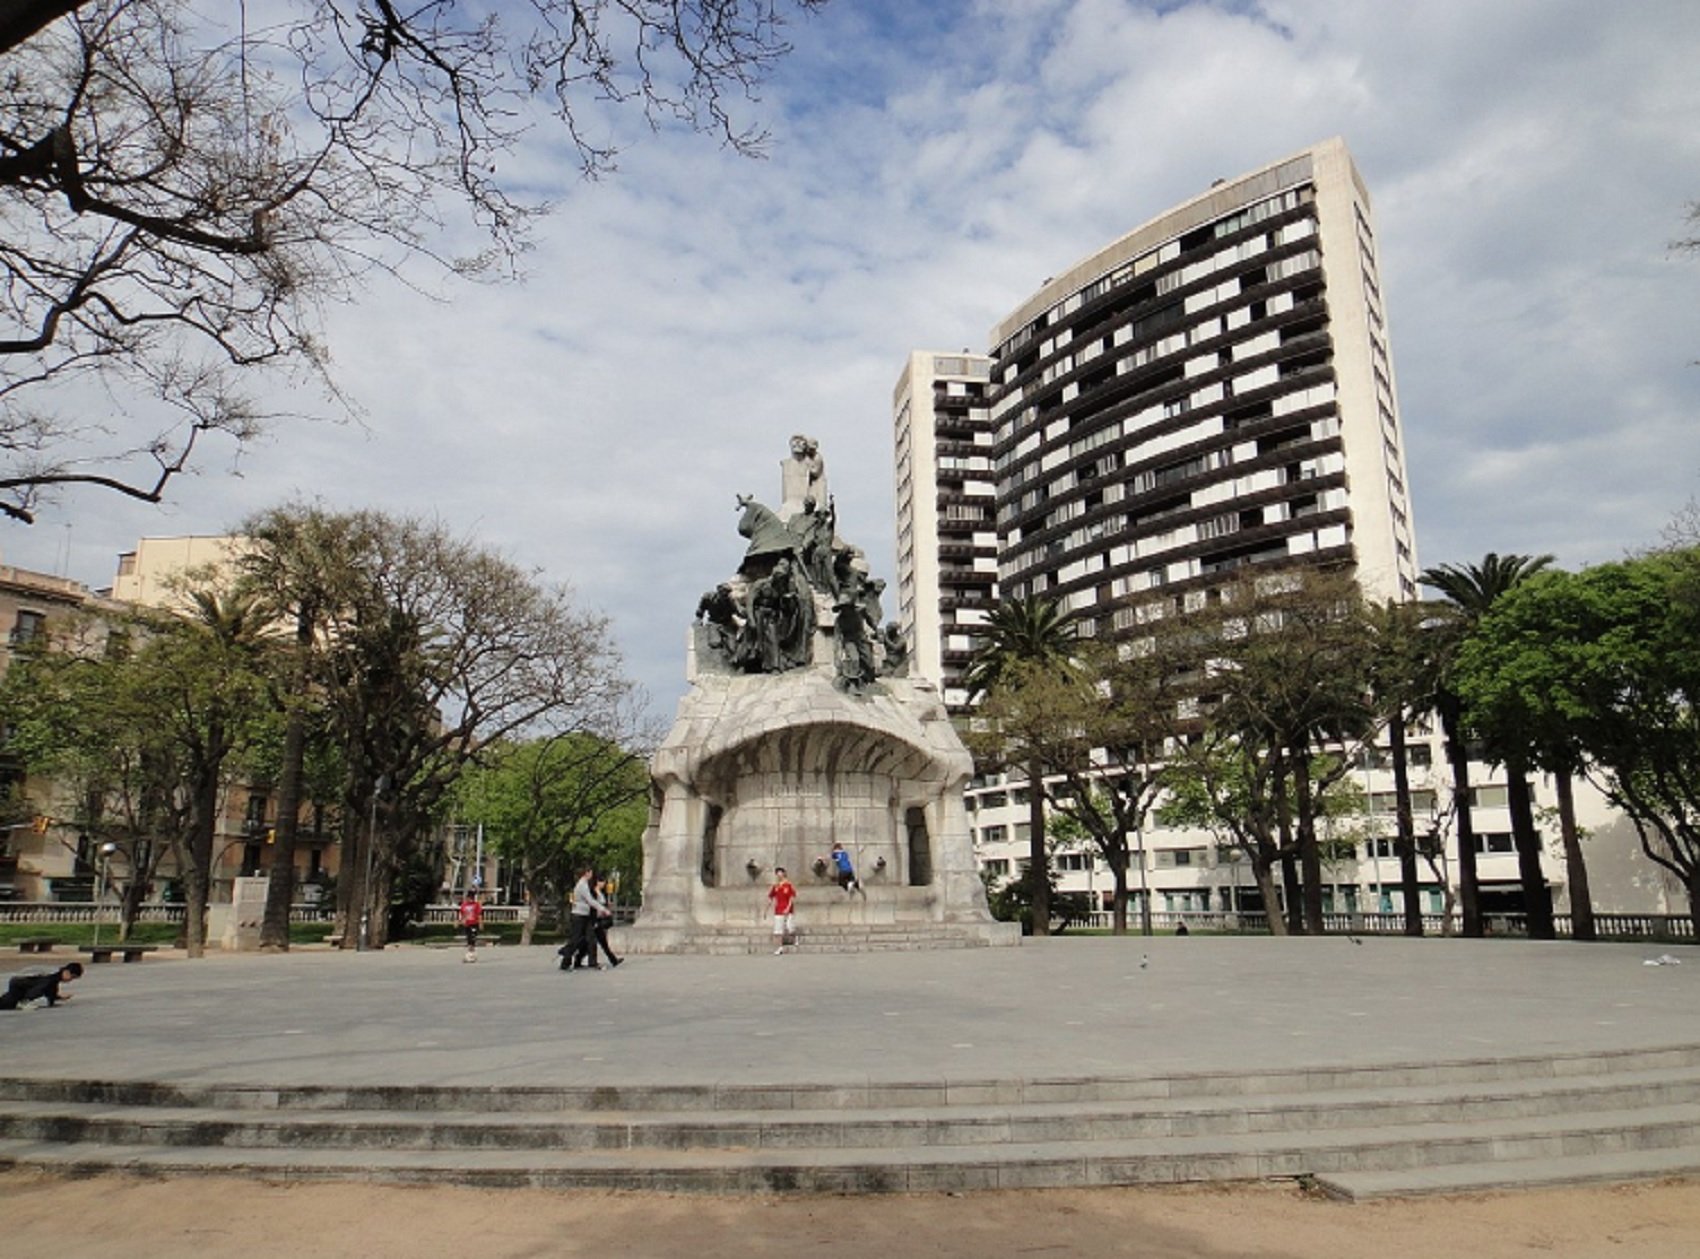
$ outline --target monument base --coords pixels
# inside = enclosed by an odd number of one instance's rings
[[[698,673],[666,740],[652,761],[652,815],[645,837],[644,905],[636,924],[622,935],[635,953],[744,952],[773,947],[768,890],[781,867],[798,889],[796,924],[808,949],[970,947],[1018,944],[1020,927],[992,919],[974,858],[962,791],[973,765],[932,685],[910,678],[884,678],[866,694],[849,694],[835,686],[832,669],[818,665],[777,674]],[[839,884],[833,848],[849,854],[858,886],[849,894]]]

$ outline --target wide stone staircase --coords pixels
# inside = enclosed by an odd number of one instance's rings
[[[844,953],[979,948],[1010,943],[997,937],[991,929],[974,924],[815,922],[799,930],[795,944],[787,950],[802,953]],[[688,945],[681,945],[677,951],[697,954],[730,955],[773,952],[777,943],[770,925],[725,924],[696,927]]]
[[[270,1087],[0,1078],[0,1166],[76,1174],[118,1170],[150,1175],[233,1174],[280,1180],[328,1179],[727,1193],[920,1191],[1296,1179],[1346,1198],[1700,1174],[1700,1045],[1660,1049],[1350,1068],[950,1082],[612,1087]]]

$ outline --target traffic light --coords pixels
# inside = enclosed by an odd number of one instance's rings
[[[45,835],[51,824],[51,820],[48,816],[42,815],[38,815],[33,818],[32,825],[33,832],[38,835]]]

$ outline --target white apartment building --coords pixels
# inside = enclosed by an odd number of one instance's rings
[[[1333,139],[1210,189],[1139,226],[1047,282],[992,330],[990,359],[913,354],[894,396],[901,606],[921,674],[936,677],[957,710],[967,701],[956,682],[974,646],[970,627],[995,599],[1047,594],[1076,616],[1081,634],[1117,637],[1154,615],[1185,614],[1249,566],[1313,564],[1348,567],[1372,600],[1416,598],[1419,570],[1371,198],[1342,141]],[[1205,834],[1153,826],[1136,838],[1140,856],[1130,884],[1157,911],[1260,910],[1248,872]],[[1392,848],[1392,777],[1373,755],[1360,773],[1374,816],[1386,824],[1326,871],[1325,906],[1341,912],[1396,912],[1403,906]],[[978,782],[968,793],[981,862],[995,878],[1014,876],[1028,849],[1024,782]],[[1475,766],[1483,912],[1509,912],[1521,903],[1502,780]],[[965,610],[943,578],[985,558],[945,514],[948,508],[986,502],[995,501],[997,587],[973,585],[974,603]],[[1622,833],[1611,846],[1624,869],[1600,871],[1597,906],[1657,911],[1666,900],[1654,871]],[[1449,779],[1436,735],[1414,735],[1417,828],[1449,839]],[[1110,896],[1110,873],[1086,851],[1057,854],[1062,889]],[[1457,866],[1449,851],[1423,877],[1424,912],[1439,912]],[[1599,833],[1627,828],[1593,793],[1578,793],[1584,824]],[[1563,862],[1549,856],[1548,877],[1563,908]],[[985,471],[981,405],[990,428],[991,471]],[[1536,782],[1537,804],[1553,803],[1551,783]],[[990,365],[987,386],[973,390],[983,363]]]
[[[964,351],[959,354],[913,352],[898,382],[893,401],[897,542],[898,613],[916,674],[935,680],[950,711],[963,712],[969,700],[961,679],[974,647],[973,628],[983,623],[994,602],[998,560],[995,491],[992,469],[993,430],[987,405],[992,359]]]

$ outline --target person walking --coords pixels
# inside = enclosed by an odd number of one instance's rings
[[[573,970],[582,966],[594,969],[602,969],[595,961],[594,922],[597,914],[606,910],[606,905],[596,893],[593,882],[595,870],[587,865],[582,870],[573,890],[569,918],[569,933],[566,953],[561,964],[562,970]]]
[[[865,895],[863,888],[855,873],[851,857],[841,844],[835,842],[832,846],[830,856],[837,872],[836,876],[839,886],[845,890],[847,895],[860,891]]]
[[[767,893],[774,917],[773,931],[777,944],[774,955],[783,955],[788,946],[795,947],[794,905],[796,897],[796,890],[783,867],[775,867],[775,881]]]
[[[482,920],[481,894],[469,888],[458,907],[458,922],[465,932],[466,948],[464,961],[469,963],[476,962],[477,942]]]
[[[608,940],[608,932],[613,921],[612,902],[608,880],[599,879],[594,882],[594,892],[604,903],[604,909],[596,914],[592,923],[595,944],[606,958],[610,968],[617,967],[624,960],[613,953]],[[591,955],[593,961],[596,954],[593,948]]]

